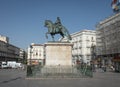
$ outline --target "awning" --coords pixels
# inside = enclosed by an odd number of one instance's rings
[[[120,62],[120,57],[118,56],[115,57],[111,60],[114,62]]]

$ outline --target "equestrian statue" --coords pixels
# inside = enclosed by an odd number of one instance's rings
[[[45,27],[49,28],[48,29],[48,32],[46,32],[46,38],[48,39],[47,33],[48,34],[50,34],[54,42],[54,35],[56,34],[60,34],[62,37],[60,41],[65,37],[67,37],[67,41],[72,40],[72,39],[67,29],[62,25],[59,17],[57,17],[57,19],[55,23],[54,23],[50,20],[45,20]]]

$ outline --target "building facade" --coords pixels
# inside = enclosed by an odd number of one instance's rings
[[[6,43],[9,43],[9,38],[5,36],[0,35],[0,41],[2,41]]]
[[[29,48],[28,46],[28,50],[27,63],[29,65],[44,65],[45,61],[44,54],[44,45],[40,44],[36,44],[32,43],[30,46]]]
[[[73,64],[78,64],[76,63],[81,62],[85,63],[90,64],[90,60],[91,61],[93,56],[91,55],[93,55],[92,50],[92,46],[95,46],[96,44],[96,31],[92,30],[84,30],[71,34],[72,39],[71,42],[72,44],[73,42],[72,56],[72,60]],[[66,41],[66,39],[63,39],[63,41]]]
[[[3,61],[19,61],[20,59],[19,54],[20,52],[20,48],[8,43],[9,42],[8,37],[3,36],[1,37],[0,35],[1,40],[0,38],[0,62]]]
[[[100,60],[103,65],[107,64],[108,65],[112,63],[112,59],[116,56],[119,56],[120,54],[120,13],[116,14],[98,23],[96,27],[97,45],[97,54]]]
[[[24,49],[20,49],[20,51],[19,56],[22,63],[26,64],[27,60],[27,53]]]

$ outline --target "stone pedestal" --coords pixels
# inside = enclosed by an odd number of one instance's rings
[[[44,65],[49,66],[71,66],[72,64],[72,48],[73,44],[65,42],[47,42],[49,43],[45,43],[45,51],[46,57],[45,55],[46,59],[46,63],[45,61],[46,64]]]

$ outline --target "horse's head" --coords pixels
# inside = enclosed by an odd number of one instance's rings
[[[45,20],[45,25],[44,26],[49,28],[53,26],[53,25],[52,21],[48,20]]]
[[[47,27],[48,23],[46,19],[45,21],[45,25],[43,26]]]

